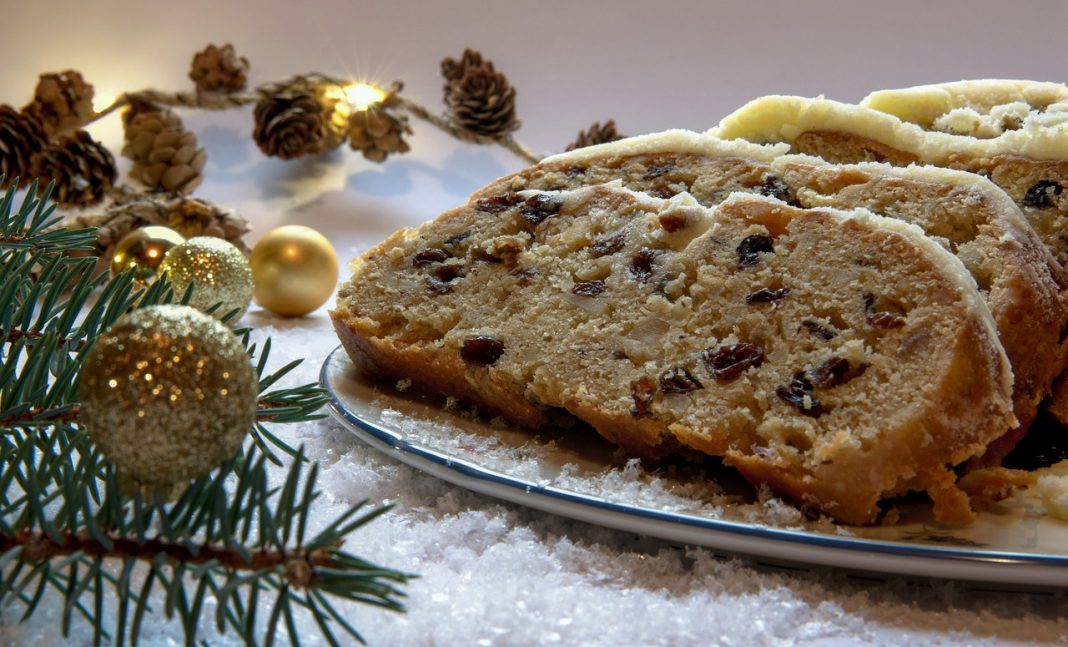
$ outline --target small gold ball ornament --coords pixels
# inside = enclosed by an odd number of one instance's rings
[[[149,285],[155,282],[158,275],[158,270],[168,251],[185,241],[182,235],[168,227],[152,225],[133,230],[118,241],[115,245],[111,260],[111,273],[113,276],[131,268],[134,272],[134,280],[141,285]]]
[[[122,316],[96,341],[85,360],[80,379],[80,422],[103,455],[115,465],[119,477],[134,486],[167,489],[203,476],[235,454],[254,423],[257,406],[258,381],[244,347],[229,328],[213,318],[187,306],[163,305],[143,308]]]
[[[328,300],[336,287],[338,276],[338,260],[335,250],[327,238],[308,226],[288,225],[273,229],[259,240],[252,251],[251,262],[255,290],[254,297],[258,304],[275,313],[284,316],[302,316],[315,310]]]
[[[252,273],[248,260],[236,246],[222,239],[209,236],[192,237],[170,250],[159,269],[161,273],[166,271],[177,296],[182,297],[191,282],[194,286],[189,304],[203,312],[217,304],[221,304],[212,314],[219,319],[233,310],[239,310],[238,319],[246,311],[251,301],[253,292]]]

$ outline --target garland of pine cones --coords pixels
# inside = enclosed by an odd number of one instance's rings
[[[404,85],[397,81],[365,104],[353,105],[346,95],[347,82],[319,74],[309,74],[247,90],[250,63],[229,45],[210,45],[193,56],[189,73],[194,91],[169,93],[152,90],[125,94],[99,113],[93,109],[94,88],[75,70],[40,75],[32,100],[19,110],[0,103],[0,176],[25,187],[35,177],[56,182],[52,197],[62,209],[105,205],[102,212],[73,215],[60,225],[72,227],[99,226],[98,254],[106,258],[116,241],[137,227],[155,224],[169,225],[184,235],[211,235],[225,238],[247,252],[242,237],[250,228],[241,216],[203,200],[187,197],[202,183],[207,157],[195,134],[187,129],[173,108],[225,109],[253,105],[252,138],[265,155],[287,160],[324,153],[345,145],[377,164],[410,150],[411,118],[422,120],[465,142],[501,145],[532,164],[540,157],[513,138],[521,124],[516,113],[516,90],[502,72],[476,50],[466,49],[459,59],[445,58],[442,62],[444,114],[435,114],[401,94]],[[83,128],[117,110],[123,111],[124,143],[121,154],[129,160],[131,185],[118,185],[115,157]],[[580,132],[567,150],[621,139],[612,120]]]

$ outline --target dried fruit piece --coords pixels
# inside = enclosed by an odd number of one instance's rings
[[[644,248],[633,256],[630,267],[630,274],[637,280],[642,283],[646,283],[659,266],[654,262],[657,254],[654,250]]]
[[[472,233],[470,230],[466,230],[449,237],[444,241],[443,245],[448,246],[452,246],[456,245],[470,237]]]
[[[606,287],[603,281],[599,280],[592,281],[575,283],[572,289],[572,293],[581,296],[587,296],[592,297],[600,294],[604,292]]]
[[[528,199],[523,205],[521,212],[524,219],[535,225],[539,224],[549,217],[556,214],[563,207],[563,202],[558,198],[550,195],[542,194],[538,194]]]
[[[677,210],[661,214],[658,219],[661,226],[666,232],[673,233],[682,229],[688,224],[689,220],[685,212]]]
[[[751,305],[755,303],[768,303],[780,300],[787,296],[790,292],[789,288],[782,288],[776,289],[762,288],[746,296],[745,300],[747,304]]]
[[[815,417],[824,413],[822,406],[813,396],[813,385],[806,377],[804,372],[797,372],[789,385],[776,387],[776,395],[781,399],[797,408],[803,414]]]
[[[476,208],[480,211],[488,213],[500,213],[509,209],[523,202],[523,198],[516,194],[504,194],[502,195],[481,199],[476,202]]]
[[[440,248],[428,248],[417,253],[413,259],[413,265],[418,267],[436,263],[441,263],[452,256]]]
[[[569,166],[564,170],[564,174],[569,177],[575,177],[585,175],[587,171],[586,167],[577,164]]]
[[[667,164],[649,167],[645,172],[642,179],[653,179],[661,176],[669,172],[675,168],[674,164]]]
[[[817,322],[812,320],[804,320],[801,326],[814,336],[825,341],[829,341],[837,336],[837,332],[829,328],[824,326]]]
[[[786,203],[791,206],[798,207],[802,206],[798,201],[793,198],[789,187],[782,179],[777,176],[772,174],[767,174],[760,192],[762,195],[774,198]]]
[[[1062,195],[1063,188],[1059,183],[1049,180],[1041,180],[1028,189],[1021,202],[1025,206],[1035,208],[1050,208],[1054,206],[1054,197]]]
[[[432,270],[432,274],[439,280],[444,283],[448,283],[459,277],[463,276],[463,271],[460,265],[441,265],[436,267]]]
[[[646,417],[651,414],[653,401],[657,392],[657,382],[651,377],[646,376],[634,381],[630,385],[630,390],[634,403],[634,407],[631,411],[632,416],[636,418]]]
[[[622,250],[625,245],[625,234],[619,233],[610,237],[602,237],[594,240],[590,246],[591,254],[595,258],[617,253]]]
[[[906,321],[903,311],[899,312],[891,312],[885,308],[892,308],[900,310],[896,305],[887,303],[880,305],[876,305],[877,297],[872,293],[865,293],[864,298],[866,320],[868,324],[875,328],[884,329],[893,329],[901,327],[905,325]]]
[[[666,393],[686,393],[703,388],[703,385],[684,367],[674,367],[660,374],[659,379],[659,386],[662,391]]]
[[[677,195],[680,191],[673,188],[669,185],[665,183],[661,183],[647,190],[647,192],[654,197],[662,199],[669,199]]]
[[[764,362],[765,354],[763,347],[748,343],[737,343],[739,344],[722,345],[717,348],[708,348],[701,352],[701,358],[710,372],[717,381],[724,382],[732,380],[751,367],[758,367]]]
[[[753,266],[760,262],[761,254],[766,253],[774,253],[773,242],[770,236],[759,234],[754,234],[743,239],[737,248],[739,260],[739,264],[743,266]]]
[[[852,365],[847,359],[835,356],[830,358],[809,372],[809,377],[814,387],[821,388],[831,388],[845,383],[863,374],[868,369],[868,364]]]
[[[461,347],[461,357],[466,363],[482,366],[490,366],[497,362],[505,350],[504,343],[490,336],[477,336],[464,341]]]

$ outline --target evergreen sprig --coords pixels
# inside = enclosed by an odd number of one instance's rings
[[[212,473],[188,485],[176,501],[165,501],[160,494],[127,493],[119,486],[114,468],[94,447],[79,423],[78,381],[83,359],[97,338],[124,313],[145,305],[188,300],[189,292],[177,297],[165,278],[146,288],[138,288],[129,273],[113,278],[94,276],[96,259],[79,254],[92,249],[95,231],[57,229],[48,189],[40,200],[36,182],[16,210],[14,183],[0,201],[0,607],[21,606],[23,621],[34,615],[47,595],[62,601],[61,630],[66,636],[80,617],[92,627],[93,643],[136,644],[149,613],[180,619],[187,644],[193,645],[210,596],[214,601],[214,623],[220,632],[234,631],[248,644],[271,644],[284,631],[293,645],[301,642],[295,615],[302,609],[315,621],[327,643],[339,644],[338,635],[364,640],[334,604],[345,599],[403,612],[401,586],[413,576],[375,565],[341,549],[343,539],[387,510],[360,501],[313,535],[309,521],[320,493],[315,486],[319,467],[273,434],[266,425],[315,419],[327,395],[317,385],[271,388],[301,363],[298,359],[268,374],[269,339],[258,349],[248,329],[238,330],[259,377],[259,407],[248,447]],[[267,463],[284,463],[272,448],[292,456],[282,486],[271,486]]]

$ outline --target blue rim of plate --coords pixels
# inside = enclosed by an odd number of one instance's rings
[[[588,523],[739,554],[777,560],[782,563],[840,567],[874,573],[948,578],[1039,587],[1068,586],[1068,555],[1031,554],[1008,551],[949,548],[865,538],[855,538],[775,528],[650,509],[526,481],[480,466],[466,459],[409,442],[388,429],[355,413],[344,401],[329,379],[334,363],[351,361],[340,344],[326,357],[320,372],[320,383],[329,393],[329,409],[334,418],[366,443],[404,463],[457,485],[486,495]],[[800,547],[802,553],[791,556],[780,550],[768,550],[769,545],[787,549],[787,553]],[[640,528],[620,521],[629,519],[649,521]],[[581,516],[578,512],[593,513],[596,518]],[[696,541],[687,541],[679,536],[696,537]],[[831,552],[821,554],[805,548]]]

